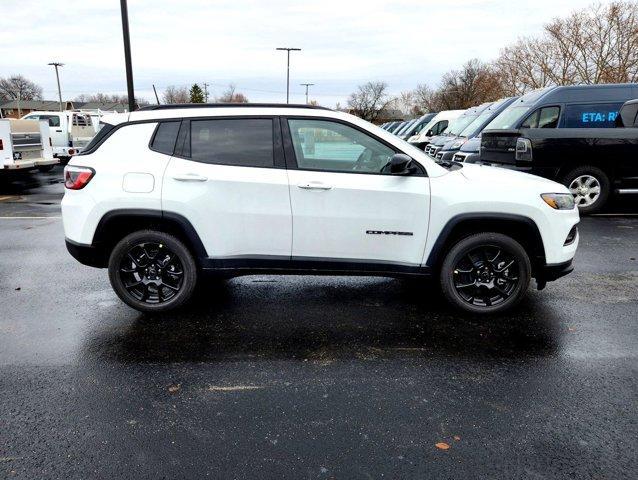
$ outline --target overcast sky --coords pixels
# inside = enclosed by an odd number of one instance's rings
[[[488,61],[497,55],[500,48],[520,36],[537,34],[548,20],[589,4],[586,0],[456,0],[449,1],[365,0],[228,1],[200,0],[129,0],[129,15],[136,96],[153,99],[152,84],[161,92],[166,86],[208,82],[211,94],[220,94],[231,81],[252,101],[285,101],[285,52],[274,51],[276,47],[287,46],[303,48],[291,54],[291,101],[304,102],[304,82],[315,83],[310,96],[326,106],[345,101],[358,84],[371,80],[386,80],[392,93],[413,88],[419,83],[436,85],[442,73],[474,57]],[[65,63],[61,71],[63,98],[73,98],[82,93],[126,93],[119,0],[2,0],[0,19],[0,77],[21,73],[43,86],[45,99],[57,99],[55,76],[48,62],[58,61]]]

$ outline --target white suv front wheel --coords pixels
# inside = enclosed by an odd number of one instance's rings
[[[446,298],[456,307],[471,313],[492,313],[501,312],[518,304],[527,291],[531,276],[531,266],[529,258],[523,247],[511,237],[497,233],[480,233],[462,239],[451,248],[443,261],[440,274],[441,287]]]
[[[132,308],[145,312],[162,312],[176,308],[184,304],[192,296],[197,280],[197,268],[193,257],[185,245],[175,237],[167,233],[149,230],[131,233],[116,244],[110,256],[108,268],[111,285],[119,297]]]

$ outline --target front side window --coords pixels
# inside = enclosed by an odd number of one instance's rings
[[[544,107],[537,110],[528,117],[523,123],[520,128],[557,128],[560,114],[560,108],[556,106],[551,107]]]
[[[442,120],[438,122],[430,129],[432,132],[432,136],[435,136],[440,134],[444,131],[445,131],[449,124],[449,120]]]
[[[391,158],[394,154],[394,150],[363,132],[349,126],[335,122],[323,120],[301,119],[290,119],[289,125],[298,168],[302,169],[360,173],[382,173]]]
[[[191,120],[191,152],[190,156],[194,160],[206,163],[250,167],[274,167],[273,124],[272,119],[257,119],[239,118],[235,119]]]
[[[168,122],[162,122],[158,126],[150,146],[151,149],[168,155],[173,155],[175,144],[181,123],[180,121],[172,121]]]
[[[592,104],[570,105],[565,106],[565,113],[564,128],[614,128],[616,118],[623,103],[611,103],[607,104]]]

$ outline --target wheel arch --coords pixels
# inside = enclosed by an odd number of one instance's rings
[[[522,245],[528,253],[532,267],[532,277],[541,266],[545,264],[545,253],[543,241],[538,227],[534,220],[526,216],[496,212],[492,213],[465,213],[457,215],[450,219],[442,229],[427,258],[426,265],[431,268],[439,270],[445,256],[452,246],[462,239],[476,233],[489,232],[500,233],[511,237]]]
[[[110,253],[116,244],[127,235],[136,231],[147,229],[155,230],[171,234],[183,242],[192,253],[199,265],[202,259],[208,257],[205,248],[198,234],[190,222],[184,217],[178,213],[146,209],[118,209],[106,213],[100,220],[93,236],[92,247],[99,251],[100,264],[105,267],[108,263]]]

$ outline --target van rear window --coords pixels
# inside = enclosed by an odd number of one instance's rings
[[[564,128],[615,128],[615,121],[622,103],[609,103],[607,104],[591,104],[569,105],[565,105],[565,113]]]

